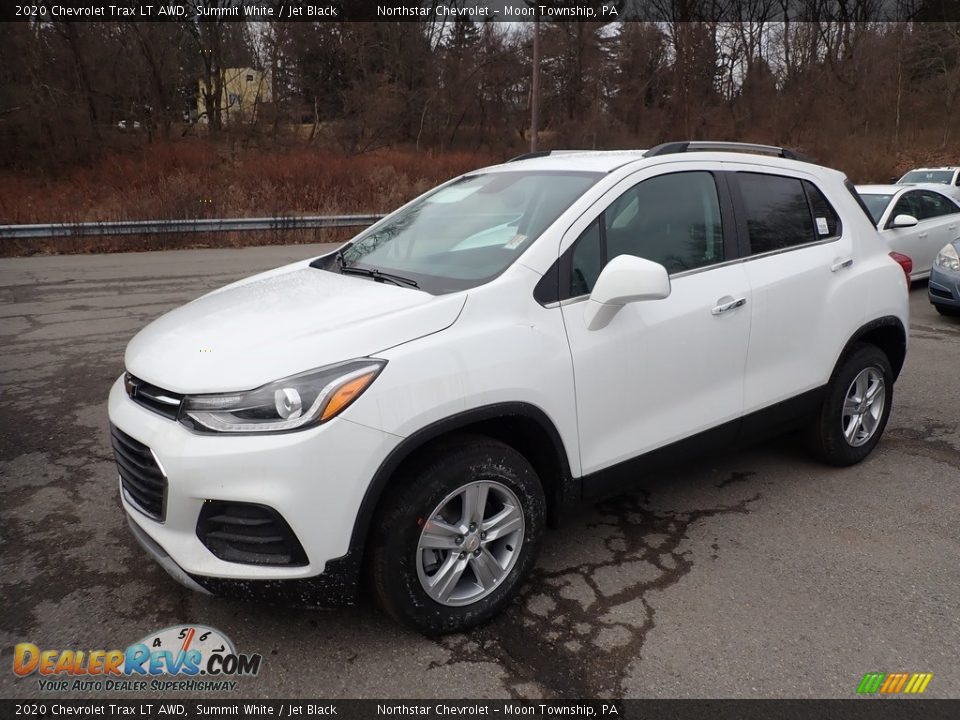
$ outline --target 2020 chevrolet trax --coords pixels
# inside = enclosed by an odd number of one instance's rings
[[[534,564],[545,526],[569,510],[639,479],[678,458],[765,434],[805,426],[815,456],[836,466],[857,463],[870,453],[883,433],[908,342],[907,280],[843,175],[778,148],[711,143],[670,143],[648,151],[540,153],[462,175],[410,202],[335,251],[242,280],[175,309],[144,328],[125,350],[126,372],[110,391],[109,412],[123,508],[138,540],[176,579],[199,591],[320,604],[351,603],[363,577],[389,615],[428,634],[457,631],[487,620],[507,603]]]

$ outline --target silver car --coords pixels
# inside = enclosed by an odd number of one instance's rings
[[[960,316],[960,240],[955,240],[942,248],[936,257],[931,272],[928,287],[928,294],[930,301],[941,315]]]

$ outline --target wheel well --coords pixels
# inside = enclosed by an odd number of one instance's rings
[[[514,448],[528,460],[535,470],[543,488],[549,516],[555,515],[565,475],[566,462],[561,462],[553,441],[547,431],[535,420],[527,416],[513,415],[494,419],[482,420],[459,430],[488,436]]]
[[[404,469],[440,444],[462,434],[483,435],[507,444],[522,454],[531,463],[541,482],[547,502],[548,524],[555,527],[563,511],[579,501],[579,483],[572,478],[562,441],[554,425],[541,410],[523,404],[502,404],[474,410],[436,423],[408,437],[384,462],[373,479],[362,502],[354,526],[350,551],[354,557],[362,557],[373,519],[377,516],[382,500],[391,494],[387,490]]]
[[[568,489],[565,481],[570,475],[565,458],[548,431],[534,418],[524,415],[505,415],[473,421],[451,429],[430,438],[407,454],[391,473],[391,477],[402,475],[404,468],[439,446],[455,439],[459,435],[483,435],[508,445],[525,457],[533,467],[541,483],[546,498],[549,523],[555,525],[557,515],[563,500],[563,493]]]
[[[885,318],[861,329],[850,342],[845,350],[845,356],[855,342],[872,344],[880,349],[887,357],[893,370],[894,380],[898,377],[905,361],[906,349],[906,334],[899,320],[892,318]]]

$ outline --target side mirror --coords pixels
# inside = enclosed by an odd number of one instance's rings
[[[662,299],[668,297],[671,291],[670,279],[665,266],[632,255],[620,255],[609,262],[600,273],[586,306],[584,319],[588,330],[597,330],[606,326],[623,306],[633,302]]]
[[[905,214],[899,214],[894,219],[891,227],[896,228],[902,228],[913,227],[918,224],[917,218],[911,215]]]

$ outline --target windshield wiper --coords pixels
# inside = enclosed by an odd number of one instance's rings
[[[372,278],[376,281],[385,282],[390,282],[395,285],[419,288],[418,284],[415,280],[394,274],[383,272],[377,269],[368,269],[344,264],[338,253],[338,260],[341,264],[339,269],[341,274],[354,274]]]

